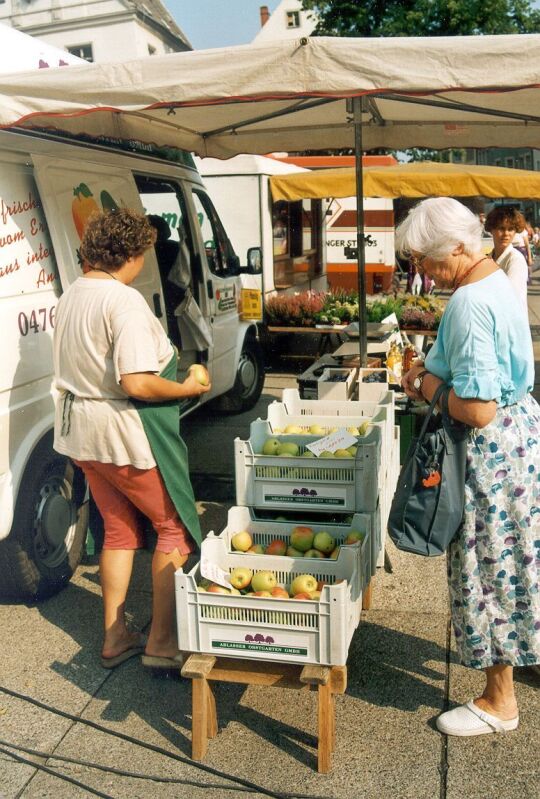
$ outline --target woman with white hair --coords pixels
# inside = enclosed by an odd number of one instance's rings
[[[518,711],[513,684],[513,667],[540,664],[540,598],[538,576],[540,537],[540,408],[530,394],[534,383],[534,364],[530,332],[517,298],[506,275],[489,256],[482,254],[480,221],[464,205],[450,198],[433,198],[417,204],[396,231],[399,252],[415,259],[417,267],[434,280],[437,287],[452,290],[435,342],[424,363],[417,363],[403,377],[403,387],[410,399],[430,401],[442,381],[452,387],[449,396],[449,415],[471,427],[468,439],[464,518],[448,552],[448,571],[452,617],[458,653],[464,666],[485,670],[487,684],[481,696],[438,717],[436,726],[445,734],[464,736],[512,730],[518,727]]]

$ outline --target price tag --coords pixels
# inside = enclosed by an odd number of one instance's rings
[[[324,451],[334,452],[339,449],[346,449],[351,446],[357,444],[357,437],[354,436],[345,429],[342,428],[310,444],[305,446],[318,457]]]
[[[231,588],[230,578],[228,573],[223,570],[218,566],[205,557],[201,557],[200,567],[201,575],[205,578],[226,588]]]

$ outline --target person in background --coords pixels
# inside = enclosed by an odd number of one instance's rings
[[[525,218],[519,210],[515,209],[516,217],[518,225],[512,243],[515,249],[521,253],[525,259],[528,269],[528,283],[531,283],[532,266],[533,262],[527,225]]]
[[[415,363],[401,381],[409,399],[431,401],[441,382],[451,386],[448,411],[453,418],[469,426],[463,522],[448,550],[448,571],[452,618],[457,649],[462,665],[485,671],[486,685],[481,695],[438,716],[437,727],[444,735],[471,736],[515,730],[520,722],[513,681],[513,668],[540,664],[539,522],[540,518],[540,409],[531,393],[534,383],[534,361],[530,331],[519,302],[508,289],[508,279],[493,260],[482,252],[482,231],[478,217],[453,198],[431,198],[417,204],[396,231],[397,252],[415,259],[418,269],[428,274],[439,288],[452,290],[434,343],[423,363]]]
[[[91,216],[84,233],[80,251],[85,271],[61,297],[58,303],[53,345],[55,383],[59,396],[56,406],[54,448],[72,459],[84,472],[105,526],[104,544],[100,559],[100,574],[104,606],[104,636],[101,661],[104,668],[112,668],[144,650],[143,664],[155,668],[168,668],[181,666],[174,626],[174,571],[183,565],[202,538],[188,471],[186,447],[179,435],[179,399],[207,393],[211,384],[201,385],[191,372],[183,383],[176,382],[176,352],[142,295],[130,285],[143,270],[145,253],[155,243],[156,233],[144,215],[125,208]],[[136,550],[144,545],[140,513],[150,520],[158,536],[152,561],[153,611],[148,641],[126,627],[125,604]]]
[[[491,210],[486,218],[485,229],[492,235],[494,247],[492,254],[493,259],[509,278],[528,320],[527,287],[529,275],[528,266],[523,254],[513,246],[513,240],[518,230],[524,223],[524,219],[521,213],[511,206],[499,206]]]

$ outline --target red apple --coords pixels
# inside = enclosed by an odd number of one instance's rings
[[[292,595],[294,600],[310,600],[311,598],[310,594],[303,592]]]
[[[304,526],[297,526],[292,531],[290,539],[290,544],[296,549],[302,552],[305,552],[310,549],[313,545],[314,532],[310,527]]]
[[[344,542],[346,544],[354,544],[362,541],[365,537],[365,533],[353,530],[351,530],[347,536]]]
[[[230,594],[230,593],[229,589],[215,583],[211,583],[206,589],[207,591],[211,593],[226,594]]]
[[[321,590],[322,592],[323,587],[328,584],[326,580],[323,579],[318,581],[316,590],[320,592]]]
[[[276,586],[271,592],[271,595],[276,598],[284,598],[288,599],[289,598],[289,594],[288,593],[284,588],[280,586]]]
[[[260,591],[255,591],[253,595],[259,597],[271,597],[272,595],[271,591],[265,590],[258,590]]]
[[[261,555],[265,554],[265,550],[262,544],[254,544],[254,545],[250,547],[247,551],[248,553]]]
[[[269,555],[273,555],[282,556],[286,554],[287,548],[287,543],[283,540],[279,539],[275,539],[266,547],[265,554]]]

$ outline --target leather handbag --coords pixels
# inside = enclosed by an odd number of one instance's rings
[[[418,437],[413,439],[405,457],[390,510],[388,525],[389,534],[397,549],[426,556],[443,555],[459,529],[463,516],[467,439],[470,428],[450,418],[448,411],[449,386],[442,384],[435,393]],[[433,423],[435,407],[441,397],[441,410],[434,427]]]

